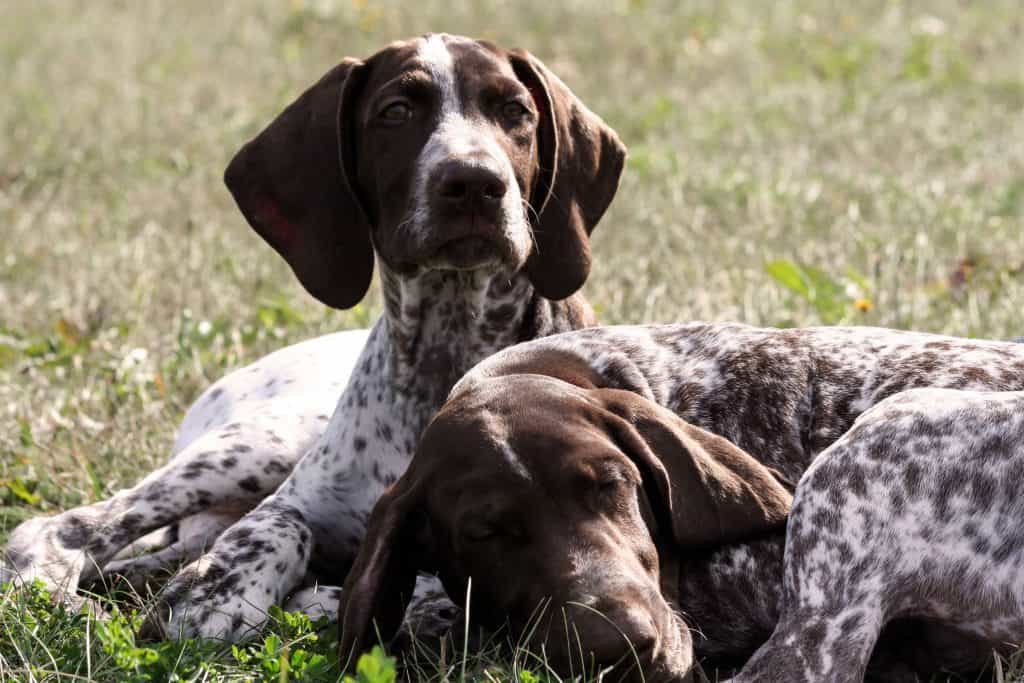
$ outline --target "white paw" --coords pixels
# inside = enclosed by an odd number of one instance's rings
[[[80,520],[62,514],[52,517],[40,517],[27,520],[13,530],[3,554],[3,563],[0,567],[0,583],[11,581],[20,584],[29,584],[38,579],[57,597],[74,594],[87,561],[87,556],[84,548],[89,532],[81,526]]]
[[[108,579],[114,579],[118,577],[123,580],[136,591],[143,595],[147,584],[152,582],[158,584],[169,577],[176,566],[180,563],[177,557],[167,558],[163,553],[154,553],[152,554],[130,559],[115,560],[107,564],[103,569],[103,575]]]
[[[158,612],[150,615],[147,631],[165,638],[181,639],[190,638],[208,638],[239,642],[255,636],[267,622],[269,608],[276,603],[280,588],[280,576],[272,572],[254,571],[243,566],[233,568],[210,555],[206,555],[187,566],[168,583],[161,595]]]
[[[404,622],[401,631],[417,639],[430,639],[439,640],[451,632],[460,622],[462,610],[450,600],[438,578],[435,576],[419,574],[417,579],[414,591],[406,610]]]
[[[333,621],[337,621],[341,592],[341,588],[333,586],[315,586],[299,590],[291,596],[285,604],[284,608],[285,612],[299,612],[304,614],[314,621],[326,617]]]

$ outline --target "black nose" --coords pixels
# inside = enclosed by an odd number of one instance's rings
[[[496,211],[507,191],[507,184],[495,170],[480,162],[448,161],[438,170],[436,192],[438,201],[447,208],[461,213],[476,212],[488,214]]]

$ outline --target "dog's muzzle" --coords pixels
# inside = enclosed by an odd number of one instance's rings
[[[428,187],[428,202],[431,222],[439,227],[423,246],[427,263],[430,267],[464,270],[501,265],[514,265],[516,254],[508,235],[509,222],[516,219],[509,214],[508,200],[509,186],[497,164],[488,155],[475,155],[466,159],[455,159],[443,162],[434,169]]]

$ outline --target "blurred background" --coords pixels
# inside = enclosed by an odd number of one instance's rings
[[[0,535],[23,517],[101,498],[163,461],[182,412],[201,389],[228,370],[293,341],[345,327],[369,325],[380,309],[377,291],[352,312],[328,311],[300,289],[283,262],[247,227],[220,180],[232,152],[344,55],[367,56],[389,41],[435,30],[462,33],[532,50],[618,131],[631,150],[619,196],[595,233],[595,268],[585,291],[605,323],[729,319],[769,325],[872,324],[999,339],[1024,334],[1024,47],[1021,5],[1016,0],[907,2],[578,0],[507,2],[327,0],[212,3],[201,0],[151,1],[0,1],[0,390]]]

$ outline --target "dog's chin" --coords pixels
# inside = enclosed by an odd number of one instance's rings
[[[694,663],[692,642],[689,629],[678,615],[672,613],[662,629],[662,637],[656,651],[624,653],[622,664],[617,667],[619,679],[624,683],[696,683],[699,666]]]
[[[507,259],[507,250],[503,249],[493,240],[480,236],[467,236],[448,241],[441,245],[429,256],[424,265],[429,268],[439,270],[468,271],[490,269],[496,269],[504,265]]]
[[[663,640],[657,658],[648,665],[645,677],[647,683],[654,681],[675,681],[691,683],[701,679],[697,676],[699,665],[694,662],[692,637],[689,629],[680,616],[673,612],[663,634]]]
[[[494,272],[503,271],[512,272],[520,270],[525,264],[526,254],[520,254],[520,249],[503,235],[497,236],[485,235],[465,235],[448,240],[435,247],[423,258],[419,260],[419,266],[432,270],[465,272],[472,271]]]
[[[699,665],[694,662],[691,632],[680,616],[673,611],[669,611],[663,616],[664,623],[661,629],[661,638],[655,650],[637,651],[625,644],[617,663],[605,669],[605,679],[625,683],[695,683],[702,679],[698,677]],[[568,676],[582,664],[586,665],[587,656],[581,652],[586,649],[586,637],[566,651],[561,648],[561,642],[554,643],[544,642],[553,627],[557,629],[557,624],[537,627],[532,618],[528,620],[506,625],[509,633],[518,634],[532,633],[540,639],[527,645],[532,650],[539,653],[543,647],[549,664],[555,672]],[[499,626],[495,623],[485,625],[493,634]],[[480,613],[474,617],[476,625],[483,624]],[[489,614],[492,610],[485,608],[484,612]],[[582,637],[577,633],[576,638]]]

